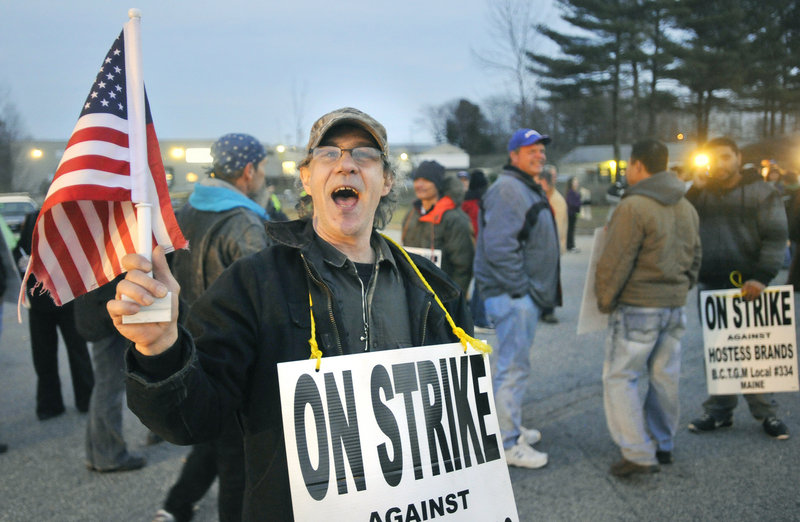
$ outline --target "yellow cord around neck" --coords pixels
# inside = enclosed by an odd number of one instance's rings
[[[492,353],[492,347],[487,343],[470,336],[461,328],[457,326],[444,305],[422,274],[407,252],[396,242],[382,233],[382,237],[397,247],[411,266],[426,288],[434,297],[435,300],[442,310],[452,330],[464,348],[464,354],[470,345],[477,351],[487,354]],[[319,371],[321,363],[322,353],[318,346],[316,339],[315,328],[315,322],[313,314],[313,303],[310,291],[309,292],[309,300],[311,327],[311,336],[309,340],[309,344],[311,353],[310,359],[317,359],[316,371]]]
[[[311,336],[309,340],[309,344],[311,352],[310,360],[316,358],[316,371],[319,371],[321,363],[322,353],[318,346],[316,339],[315,328],[315,323],[313,315],[313,303],[310,291],[309,292],[309,302],[311,322]]]
[[[431,293],[442,310],[453,332],[457,337],[464,348],[465,354],[469,344],[477,351],[488,354],[492,352],[492,347],[487,343],[469,336],[463,329],[457,326],[438,296],[431,287],[409,255],[399,244],[384,234],[381,234],[382,237],[397,247],[403,255],[427,289]]]

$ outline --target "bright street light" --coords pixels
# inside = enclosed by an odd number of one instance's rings
[[[186,162],[188,163],[195,164],[200,163],[205,164],[209,164],[213,163],[213,159],[210,154],[210,148],[206,147],[199,148],[188,148],[185,150]]]
[[[709,162],[709,158],[706,154],[702,153],[698,153],[694,158],[694,165],[697,167],[704,167],[708,166]]]
[[[283,161],[281,165],[281,170],[284,175],[294,175],[297,169],[295,161]]]

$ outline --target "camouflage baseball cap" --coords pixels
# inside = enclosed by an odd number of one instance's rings
[[[383,154],[388,156],[389,150],[386,130],[383,125],[367,114],[354,108],[348,107],[344,107],[328,113],[319,118],[313,125],[311,129],[307,150],[310,152],[313,148],[317,147],[327,132],[334,127],[343,124],[349,124],[362,128],[366,131],[374,138]]]

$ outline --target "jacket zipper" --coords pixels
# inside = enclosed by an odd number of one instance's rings
[[[364,344],[364,350],[365,352],[369,351],[369,328],[367,320],[367,297],[365,288],[363,282],[359,276],[354,264],[351,263],[355,273],[356,278],[360,284],[362,303],[362,318],[363,332],[359,339],[366,344]]]
[[[305,269],[310,279],[315,282],[315,284],[323,288],[327,296],[328,304],[328,312],[330,321],[333,326],[333,330],[335,338],[338,355],[343,355],[343,350],[340,339],[336,322],[334,317],[332,303],[333,297],[329,288],[319,279],[315,277],[310,268],[309,264],[302,252],[300,255],[303,260]]]
[[[425,344],[425,340],[427,331],[427,322],[432,303],[431,301],[428,301],[423,315],[422,330],[422,338],[420,344],[421,346]]]

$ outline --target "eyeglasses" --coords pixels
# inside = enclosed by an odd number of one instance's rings
[[[365,166],[372,165],[376,163],[383,157],[383,153],[377,148],[364,146],[348,149],[344,149],[334,146],[321,146],[314,148],[311,152],[312,158],[326,164],[331,164],[339,160],[342,156],[344,152],[349,152],[353,161],[360,165]]]

